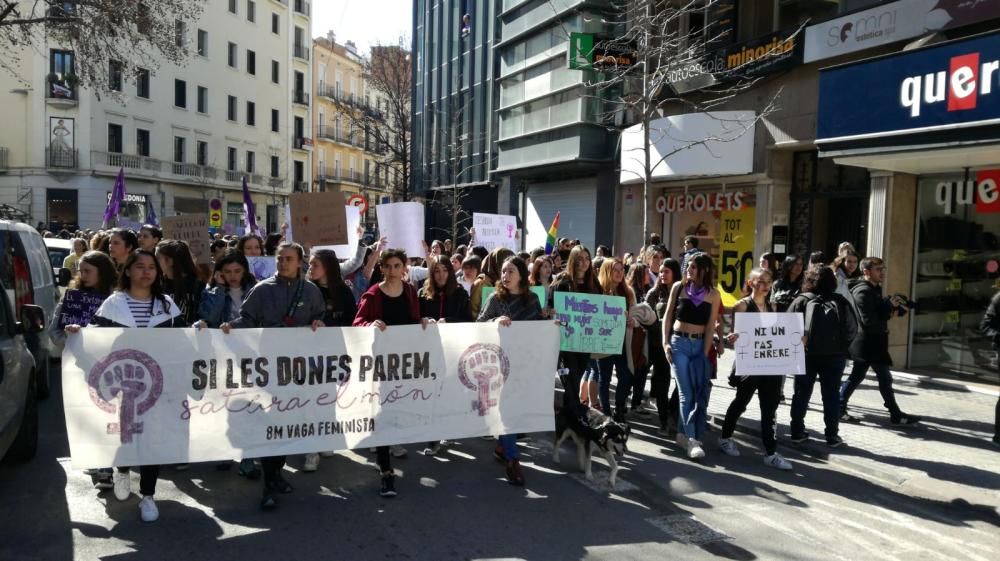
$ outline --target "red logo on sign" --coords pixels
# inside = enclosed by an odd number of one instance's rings
[[[976,211],[979,213],[1000,213],[1000,169],[993,170],[984,170],[977,172],[976,179],[977,188],[976,193]]]
[[[948,89],[948,111],[975,109],[977,105],[977,96],[979,76],[979,53],[974,53],[951,58]]]

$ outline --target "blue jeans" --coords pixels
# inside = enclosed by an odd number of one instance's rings
[[[794,393],[791,406],[791,420],[790,427],[793,437],[801,435],[805,433],[804,420],[815,384],[818,376],[821,388],[826,438],[830,438],[838,435],[839,429],[840,400],[839,391],[840,382],[846,363],[846,358],[842,356],[811,356],[806,354],[806,374],[794,377]]]
[[[510,434],[508,435],[502,435],[498,437],[498,443],[503,449],[504,455],[507,461],[517,459],[519,457],[517,445],[516,434]]]
[[[627,362],[626,357],[623,353],[602,358],[598,360],[599,382],[599,398],[603,407],[605,407],[605,413],[610,414],[610,387],[612,371],[617,372],[618,382],[616,389],[615,408],[615,415],[624,415],[627,409],[628,401],[632,378]]]
[[[870,366],[875,373],[878,383],[879,390],[885,406],[893,416],[900,415],[900,409],[896,401],[892,384],[893,380],[888,364],[884,362],[876,363],[869,363],[859,360],[855,360],[849,377],[841,384],[839,392],[840,411],[846,411],[849,399],[855,390],[865,377]]]
[[[709,386],[711,369],[704,351],[704,341],[700,339],[690,339],[685,337],[673,336],[670,343],[672,364],[671,373],[676,381],[679,395],[679,428],[688,438],[700,440],[705,429]]]

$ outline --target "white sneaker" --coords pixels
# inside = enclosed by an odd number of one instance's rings
[[[691,459],[701,459],[705,457],[705,452],[701,444],[698,440],[692,439],[688,439],[688,457]]]
[[[114,478],[114,494],[118,501],[124,501],[128,500],[131,494],[131,488],[130,471],[121,472],[115,469]]]
[[[764,464],[780,470],[789,471],[793,469],[793,465],[777,453],[770,455],[765,455],[763,460]]]
[[[139,503],[140,515],[143,522],[149,523],[154,522],[158,519],[159,515],[158,509],[155,503],[153,496],[144,496]]]
[[[727,455],[733,457],[740,457],[740,452],[736,443],[730,438],[720,438],[718,444],[720,450]]]
[[[434,456],[440,451],[441,447],[441,442],[435,442],[430,445],[424,448],[423,453],[426,456]]]
[[[315,472],[318,468],[320,458],[318,453],[310,453],[305,455],[304,463],[302,468],[304,472]]]
[[[393,457],[397,458],[401,458],[406,457],[408,452],[403,446],[397,445],[391,445],[390,448],[390,453]]]

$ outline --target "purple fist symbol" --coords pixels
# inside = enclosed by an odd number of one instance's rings
[[[471,346],[461,355],[459,362],[459,380],[468,388],[477,392],[477,399],[472,402],[472,408],[481,416],[485,416],[489,409],[498,406],[498,401],[495,396],[501,389],[509,374],[509,360],[501,347],[494,344],[485,344],[479,343]]]
[[[119,432],[121,443],[125,444],[133,442],[133,436],[143,432],[143,423],[136,420],[154,405],[162,392],[163,378],[158,364],[147,354],[134,350],[124,350],[111,353],[92,368],[88,376],[88,384],[92,401],[103,410],[109,413],[118,413],[119,420],[118,424],[109,424],[109,433]],[[117,408],[112,401],[120,395],[120,402]]]

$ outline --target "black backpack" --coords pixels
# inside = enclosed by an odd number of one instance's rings
[[[856,334],[857,328],[856,321],[848,303],[838,295],[834,295],[830,298],[814,295],[808,295],[805,310],[806,352],[815,355],[837,355],[846,354],[850,344]]]

